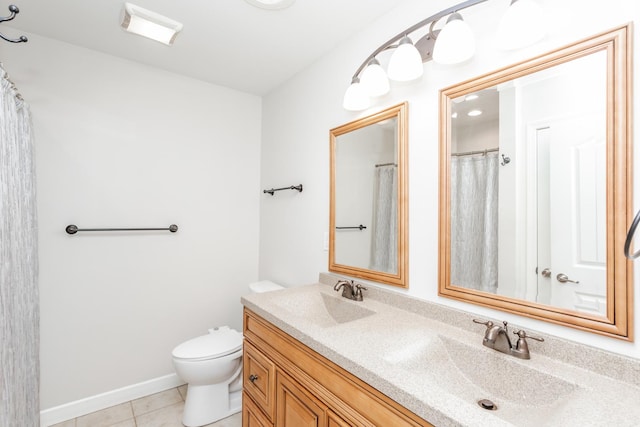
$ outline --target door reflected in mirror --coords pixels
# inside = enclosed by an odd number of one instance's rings
[[[331,130],[331,189],[329,270],[398,286],[406,286],[406,158],[406,104],[402,104]]]
[[[440,294],[447,296],[626,339],[632,339],[630,325],[632,310],[630,265],[623,256],[623,244],[630,213],[630,138],[628,132],[629,72],[628,27],[623,27],[441,91],[441,147]]]
[[[451,142],[451,281],[460,286],[601,316],[606,316],[606,108],[607,56],[603,50],[499,85],[452,99]]]

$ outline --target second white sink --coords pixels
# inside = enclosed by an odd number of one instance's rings
[[[332,296],[325,293],[316,291],[308,292],[293,292],[277,300],[276,304],[291,314],[295,316],[304,318],[307,322],[322,327],[330,327],[358,320],[375,314],[375,312],[359,305],[360,303],[348,300],[338,296]]]

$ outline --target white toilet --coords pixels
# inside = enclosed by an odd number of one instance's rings
[[[226,326],[210,329],[208,334],[191,339],[175,347],[172,352],[173,364],[178,376],[188,384],[187,396],[185,404],[182,422],[186,427],[194,427],[209,424],[241,411],[242,376],[242,346],[243,338],[241,333]],[[284,287],[268,281],[252,283],[249,287],[251,292],[258,293],[282,289]]]

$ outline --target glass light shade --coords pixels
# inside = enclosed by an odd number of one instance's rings
[[[443,64],[455,64],[463,62],[471,58],[475,52],[475,38],[469,26],[462,18],[460,14],[454,13],[448,18],[447,23],[438,35],[435,44],[433,54],[433,60],[438,63]]]
[[[531,45],[544,37],[546,33],[544,14],[539,4],[533,0],[518,0],[512,3],[502,18],[499,25],[497,33],[497,43],[500,48],[506,50],[511,50],[525,47]]]
[[[391,57],[387,71],[388,78],[397,81],[410,81],[421,77],[423,73],[423,65],[421,55],[409,37],[405,36],[400,41],[398,46]]]
[[[380,65],[379,61],[374,58],[369,63],[367,67],[363,71],[360,80],[361,84],[370,96],[375,97],[381,96],[389,92],[390,88],[389,80],[386,73]]]
[[[349,111],[360,111],[369,108],[370,104],[370,100],[369,96],[363,86],[360,82],[358,78],[354,78],[351,84],[345,93],[343,100],[343,108]]]

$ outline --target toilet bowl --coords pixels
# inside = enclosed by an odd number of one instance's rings
[[[175,347],[172,352],[173,365],[177,375],[188,384],[182,422],[186,427],[194,427],[206,425],[241,411],[242,375],[242,346],[243,338],[241,333],[227,326],[222,326],[217,328],[209,329],[209,333],[189,340]],[[253,283],[249,287],[252,292],[257,293],[283,289],[280,285],[267,281]]]

